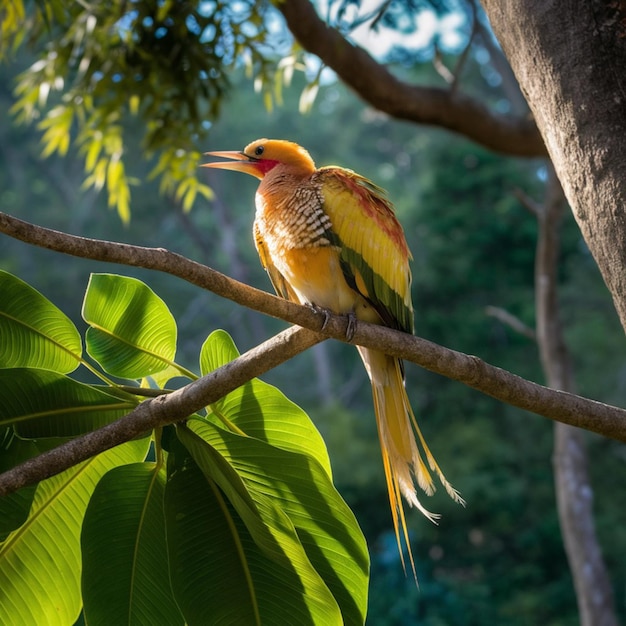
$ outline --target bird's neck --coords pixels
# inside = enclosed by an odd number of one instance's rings
[[[278,165],[265,175],[260,184],[258,191],[261,195],[275,198],[277,200],[290,196],[300,188],[309,185],[312,171],[302,168],[286,167],[282,165]]]

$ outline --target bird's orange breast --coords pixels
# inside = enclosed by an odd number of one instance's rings
[[[307,248],[295,248],[285,251],[278,263],[279,269],[299,296],[302,302],[313,304],[330,309],[338,313],[346,313],[351,310],[354,305],[357,294],[349,288],[341,270],[338,251],[334,247],[328,246],[319,246]]]
[[[268,257],[267,261],[277,270],[295,293],[301,303],[313,304],[330,310],[338,314],[346,314],[353,311],[359,319],[380,324],[380,317],[362,295],[350,287],[343,273],[340,260],[340,249],[334,244],[331,221],[323,207],[323,199],[319,187],[308,180],[300,180],[298,185],[289,186],[284,179],[276,182],[269,178],[269,184],[262,184],[256,196],[257,209],[255,223],[255,230],[262,241],[264,251]]]
[[[280,258],[275,260],[274,264],[296,293],[301,303],[313,304],[339,314],[355,313],[358,319],[374,323],[380,323],[380,317],[373,307],[357,292],[348,285],[341,268],[338,249],[331,246],[321,246],[308,248],[295,248],[284,251]]]

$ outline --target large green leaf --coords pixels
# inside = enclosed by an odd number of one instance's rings
[[[312,565],[289,518],[269,498],[257,497],[254,501],[237,474],[221,455],[188,428],[179,427],[179,438],[194,458],[213,494],[214,505],[202,511],[202,515],[219,516],[210,522],[213,528],[218,523],[222,530],[216,531],[216,542],[201,534],[204,521],[195,519],[200,514],[186,510],[175,510],[173,502],[166,497],[166,513],[168,521],[168,546],[179,545],[181,564],[192,558],[201,541],[204,550],[216,567],[206,567],[209,558],[195,560],[199,568],[204,564],[202,580],[196,581],[197,570],[189,572],[182,568],[172,569],[172,579],[177,599],[189,624],[242,623],[251,615],[258,616],[251,624],[316,624],[330,626],[342,624],[341,612],[332,594]],[[215,606],[219,614],[229,615],[229,620],[214,622],[206,608],[197,601],[197,594],[206,592],[207,586],[217,590],[214,599],[217,604],[222,596],[229,602]],[[186,531],[186,543],[170,541],[170,521],[187,522],[184,529],[176,529],[180,539]],[[206,489],[189,503],[198,508],[200,496],[208,497]],[[236,593],[236,604],[232,605],[232,593]],[[225,553],[219,550],[223,542]],[[199,612],[190,613],[190,607]]]
[[[0,338],[0,367],[36,367],[48,369],[63,373],[69,373],[78,367],[82,354],[82,343],[78,331],[70,319],[40,293],[23,281],[9,273],[0,270]]]
[[[276,388],[258,379],[253,379],[211,405],[212,411],[217,415],[223,416],[248,435],[254,437],[278,447],[309,455],[316,459],[331,477],[330,462],[325,444],[321,436],[306,413]],[[230,336],[224,330],[217,330],[210,334],[202,347],[200,357],[200,365],[202,376],[237,358],[239,354]]]
[[[173,626],[185,623],[172,596],[169,578],[163,498],[166,472],[154,463],[145,462],[117,467],[109,471],[98,483],[86,511],[81,538],[83,561],[82,587],[85,619],[90,626],[128,625]]]
[[[363,624],[366,615],[369,566],[367,546],[355,517],[336,490],[323,468],[309,456],[273,447],[262,441],[232,433],[200,419],[188,421],[188,427],[205,441],[231,465],[243,482],[252,500],[257,504],[269,499],[289,517],[311,562],[330,589],[341,608],[345,624]]]
[[[165,506],[167,518],[167,534],[172,584],[178,602],[189,626],[221,623],[254,626],[260,623],[256,585],[251,583],[248,563],[244,557],[238,518],[214,482],[207,480],[193,460],[189,459],[184,463],[170,469],[166,490]]]
[[[67,626],[74,623],[82,607],[80,587],[81,566],[80,533],[84,513],[92,493],[99,479],[113,467],[142,460],[145,456],[149,442],[148,438],[125,443],[38,484],[29,518],[0,545],[0,616],[3,626],[23,626],[27,624],[44,624],[48,626]]]
[[[137,403],[131,399],[122,399],[90,386],[73,380],[61,374],[47,370],[28,368],[15,368],[13,369],[0,369],[0,425],[13,424],[17,433],[25,438],[56,437],[70,437],[94,430],[123,416],[135,407]]]
[[[82,311],[83,317],[90,326],[86,334],[87,352],[110,374],[124,378],[137,379],[162,371],[170,365],[175,357],[177,330],[175,321],[165,303],[146,285],[137,279],[110,274],[92,274],[86,292]]]

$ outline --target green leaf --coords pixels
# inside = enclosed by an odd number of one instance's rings
[[[214,609],[231,617],[223,623],[245,623],[249,615],[259,615],[251,624],[317,624],[330,626],[342,623],[339,607],[329,590],[311,564],[289,519],[270,499],[259,496],[253,500],[245,485],[225,459],[188,428],[180,426],[177,431],[181,441],[190,452],[213,494],[214,506],[202,509],[203,519],[196,519],[201,513],[195,511],[203,497],[209,497],[206,489],[197,493],[184,510],[175,509],[166,492],[166,514],[168,521],[168,545],[176,546],[175,536],[170,543],[170,521],[186,522],[186,543],[182,546],[183,529],[176,529],[182,550],[181,564],[192,558],[194,546],[197,550],[202,537],[205,559],[196,558],[199,567],[208,560],[208,555],[221,566],[205,569],[201,580],[196,579],[197,569],[172,568],[172,582],[178,602],[190,626],[207,623],[207,609],[196,598],[210,588],[215,590],[215,603],[222,595],[228,602],[214,605]],[[220,551],[221,542],[197,535],[208,521],[208,516],[214,516],[210,523],[222,525],[219,535],[222,540],[231,533],[224,552]],[[178,471],[190,471],[191,461]],[[237,602],[233,605],[232,597],[235,592]],[[171,472],[173,480],[177,472]]]
[[[70,319],[40,293],[23,281],[9,273],[0,270],[0,338],[0,367],[36,367],[48,369],[63,373],[68,373],[76,369],[82,357],[82,343],[78,331]]]
[[[67,626],[74,623],[81,609],[80,577],[81,567],[80,534],[84,513],[94,488],[101,477],[114,466],[143,460],[150,440],[146,438],[125,443],[38,484],[29,518],[0,545],[0,612],[3,626],[22,626],[26,624],[44,624],[48,626]]]
[[[323,439],[306,413],[276,388],[257,379],[253,379],[241,387],[228,394],[209,407],[218,416],[224,417],[248,435],[284,449],[309,455],[316,459],[331,477],[331,468],[328,453]],[[200,365],[202,376],[237,358],[239,354],[230,336],[224,330],[217,330],[210,334],[202,347],[200,357]]]
[[[11,532],[23,524],[28,517],[35,491],[37,485],[32,485],[23,488],[0,499],[0,542],[4,541]],[[22,462],[34,456],[39,452],[34,442],[22,440],[16,437],[12,428],[5,428],[0,434],[0,474],[16,466]]]
[[[229,462],[243,480],[251,497],[268,497],[279,503],[294,525],[309,556],[340,604],[345,622],[357,624],[363,622],[366,610],[369,562],[366,544],[355,518],[332,484],[328,457],[324,443],[308,416],[277,389],[258,380],[253,380],[212,405],[212,411],[235,425],[250,437],[243,437],[218,429],[198,420],[190,420],[188,426],[205,440]],[[201,373],[205,374],[237,357],[238,353],[229,335],[223,331],[214,331],[203,345],[200,358]],[[309,509],[313,504],[317,507],[313,512]]]
[[[130,399],[122,399],[92,386],[75,381],[61,374],[47,370],[31,368],[16,368],[12,369],[0,369],[0,425],[13,424],[19,436],[27,438],[54,437],[70,437],[94,430],[111,422],[126,414],[136,406],[137,402]]]
[[[200,419],[193,419],[188,422],[188,428],[198,435],[229,463],[243,482],[252,500],[257,504],[269,499],[289,517],[311,562],[330,589],[341,608],[345,624],[363,624],[366,615],[369,565],[367,546],[355,517],[333,485],[325,470],[311,456],[275,448],[264,442],[232,433]]]
[[[175,355],[177,331],[175,320],[164,302],[146,285],[137,279],[110,274],[91,274],[83,305],[83,317],[90,326],[86,335],[87,352],[109,373],[123,378],[138,379],[162,371],[172,364]]]
[[[146,462],[117,467],[105,474],[98,484],[88,505],[84,520],[81,540],[83,559],[82,587],[85,619],[90,626],[129,625],[174,626],[185,623],[172,595],[169,578],[163,498],[166,474],[164,469],[153,463]]]
[[[255,587],[250,584],[250,572],[242,553],[240,520],[213,481],[208,482],[192,459],[186,459],[184,465],[174,466],[170,463],[165,502],[167,521],[167,543],[169,551],[172,585],[179,605],[189,625],[224,623],[253,625],[260,624],[258,604]],[[170,453],[168,462],[174,458]]]

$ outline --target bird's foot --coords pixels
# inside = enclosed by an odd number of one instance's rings
[[[348,321],[346,329],[346,341],[351,342],[353,338],[357,328],[357,319],[355,311],[351,310],[347,315]]]
[[[323,331],[326,329],[332,313],[331,311],[325,308],[312,303],[307,304],[315,313],[323,316],[323,320],[322,325],[320,330]]]
[[[347,341],[350,342],[354,336],[357,326],[357,319],[356,314],[353,310],[346,314],[347,322],[345,337]],[[324,331],[326,328],[330,319],[334,312],[326,308],[311,303],[307,305],[316,313],[323,316],[323,322],[320,330]]]

